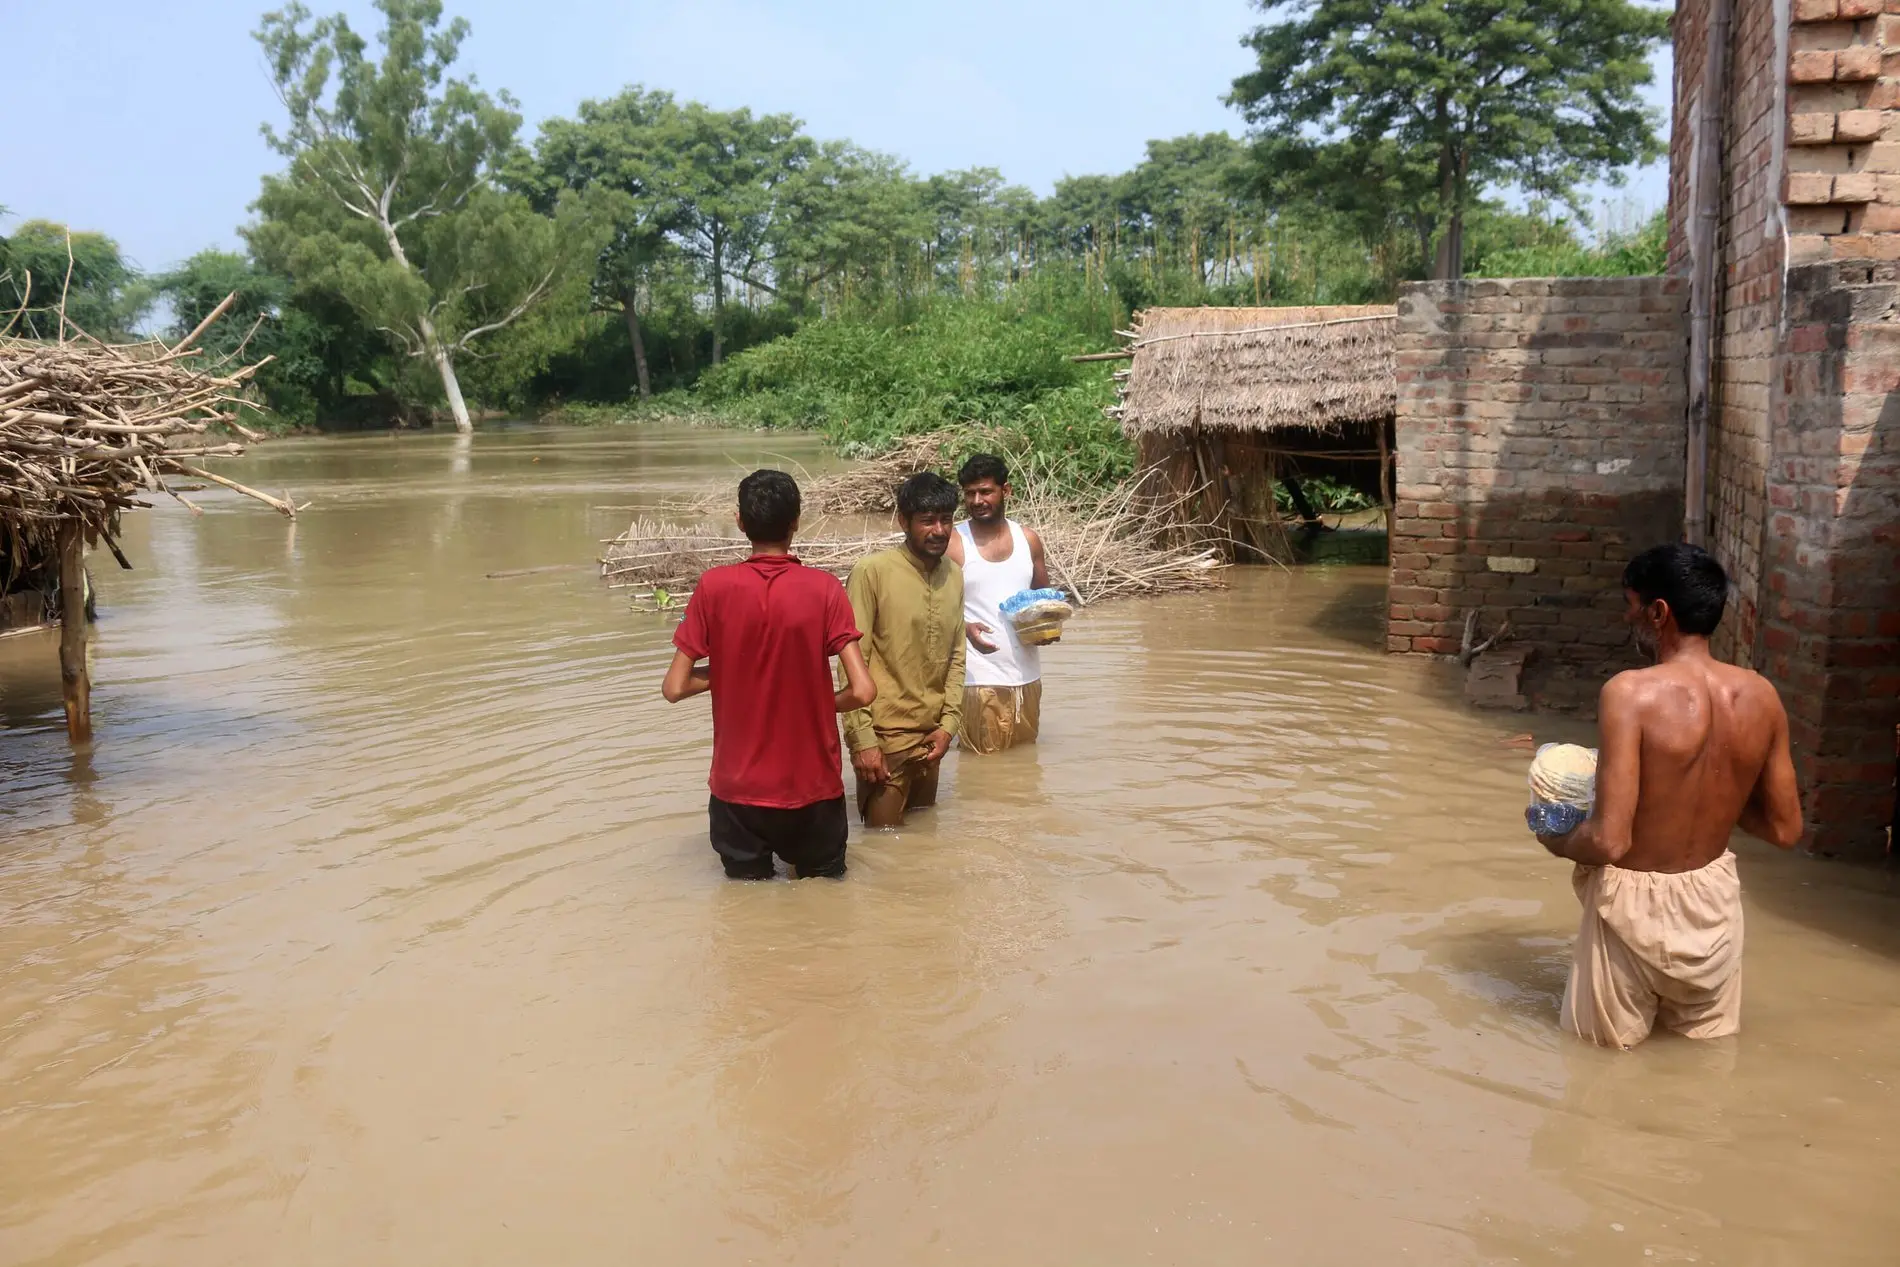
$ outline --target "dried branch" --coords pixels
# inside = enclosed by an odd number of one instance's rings
[[[1476,643],[1480,612],[1475,608],[1467,613],[1458,658],[1461,665],[1468,668],[1476,658],[1511,636],[1512,628],[1508,617],[1493,636],[1481,643]]]
[[[235,300],[233,296],[175,346],[153,340],[110,346],[71,326],[66,332],[78,336],[54,342],[0,335],[0,576],[17,576],[52,557],[61,525],[77,524],[88,540],[113,546],[120,512],[149,505],[140,495],[153,491],[179,496],[165,481],[169,474],[220,484],[293,515],[298,507],[202,469],[204,460],[242,455],[244,446],[206,436],[211,427],[223,425],[252,441],[258,437],[238,424],[235,414],[256,364],[226,371],[204,368],[202,353],[192,346]]]
[[[237,300],[237,292],[233,291],[226,296],[204,319],[177,344],[172,347],[170,355],[175,356],[189,349],[210,327],[230,310]]]

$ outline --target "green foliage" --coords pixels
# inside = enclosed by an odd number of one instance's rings
[[[479,405],[590,420],[622,416],[630,400],[668,395],[633,416],[680,405],[768,425],[818,428],[847,446],[874,448],[920,431],[963,426],[998,433],[1078,480],[1125,472],[1130,449],[1100,410],[1112,401],[1111,366],[1070,364],[1067,354],[1107,349],[1135,310],[1155,305],[1389,303],[1403,281],[1465,266],[1478,275],[1656,271],[1661,265],[1661,224],[1594,237],[1561,215],[1579,182],[1657,152],[1654,123],[1636,95],[1666,18],[1629,0],[1298,0],[1261,5],[1272,20],[1250,37],[1260,69],[1236,82],[1232,98],[1255,128],[1247,142],[1219,132],[1154,140],[1128,172],[1067,177],[1044,199],[984,166],[920,177],[895,158],[809,134],[796,117],[713,108],[636,86],[546,121],[524,149],[515,101],[454,74],[467,23],[445,18],[441,0],[373,0],[381,28],[370,41],[341,16],[317,18],[297,2],[264,17],[256,33],[285,113],[265,134],[286,164],[264,180],[242,255],[206,251],[156,280],[182,331],[233,290],[239,307],[209,335],[208,350],[274,357],[257,382],[274,418],[290,424],[411,420],[441,401],[464,422],[463,388]],[[72,319],[107,338],[133,326],[149,290],[106,237],[75,234]],[[0,243],[0,304],[31,270],[36,298],[23,320],[41,333],[65,263],[65,230],[34,221]],[[1500,184],[1532,197],[1523,213],[1503,205]]]
[[[469,28],[459,19],[443,26],[440,0],[376,0],[384,22],[379,60],[341,14],[314,21],[300,3],[266,15],[257,33],[289,120],[283,131],[266,128],[265,137],[291,162],[288,171],[267,178],[251,236],[258,253],[276,258],[295,280],[339,296],[405,353],[435,366],[459,428],[469,424],[452,361],[477,341],[511,326],[559,290],[572,259],[591,257],[599,231],[581,204],[561,198],[552,217],[537,213],[524,196],[497,189],[494,176],[513,152],[520,118],[507,94],[493,97],[449,73]],[[547,359],[546,340],[518,334],[510,349],[515,380]]]
[[[876,452],[907,435],[967,427],[1008,434],[1050,461],[1059,476],[1093,482],[1127,473],[1132,456],[1126,440],[1101,410],[1113,401],[1112,384],[1100,367],[1075,365],[1066,356],[1094,346],[1089,332],[1071,321],[1026,302],[951,298],[932,303],[913,320],[898,324],[854,316],[813,322],[786,338],[745,351],[703,377],[696,396],[709,408],[764,425],[817,428],[849,451]]]
[[[1302,478],[1299,483],[1310,506],[1318,513],[1349,513],[1370,508],[1378,503],[1374,496],[1332,477],[1318,476]],[[1297,509],[1290,492],[1284,484],[1276,483],[1273,488],[1276,508],[1283,514],[1292,515]]]
[[[1647,55],[1668,36],[1669,13],[1622,0],[1315,0],[1296,6],[1261,0],[1263,12],[1292,16],[1256,29],[1246,40],[1258,57],[1258,69],[1238,79],[1229,98],[1260,131],[1267,183],[1362,219],[1414,225],[1421,239],[1437,238],[1434,276],[1459,277],[1464,265],[1463,219],[1487,187],[1509,182],[1535,196],[1566,201],[1581,182],[1660,154],[1656,117],[1638,93],[1652,79]]]
[[[651,395],[651,377],[641,316],[642,306],[652,307],[655,287],[679,254],[668,234],[677,226],[678,206],[670,178],[670,154],[663,138],[667,122],[679,112],[669,94],[631,88],[608,101],[583,101],[577,120],[553,119],[543,125],[532,159],[521,153],[511,164],[510,183],[531,194],[538,211],[552,211],[566,190],[583,199],[588,217],[600,227],[599,244],[588,285],[588,307],[596,311],[620,313],[632,346],[638,391],[643,398]]]
[[[1572,239],[1512,246],[1485,254],[1471,276],[1488,277],[1640,276],[1664,273],[1667,262],[1667,212],[1658,212],[1634,232],[1608,233],[1593,247]]]
[[[0,239],[0,323],[19,312],[12,333],[30,338],[59,339],[62,294],[69,338],[77,330],[108,341],[127,338],[149,304],[150,294],[113,239],[96,232],[69,232],[66,226],[43,220],[27,220],[11,236]]]
[[[278,430],[315,422],[318,398],[330,369],[325,360],[326,344],[335,331],[308,313],[289,305],[290,283],[283,277],[260,270],[244,255],[209,249],[195,255],[173,271],[153,278],[154,291],[170,301],[174,320],[166,334],[175,340],[192,331],[229,295],[237,296],[232,308],[200,337],[198,344],[210,360],[271,358],[253,380],[266,411],[245,417],[246,425]]]

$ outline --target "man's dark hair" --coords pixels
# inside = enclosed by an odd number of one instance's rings
[[[962,465],[957,476],[958,485],[964,487],[987,480],[992,481],[1001,487],[1009,483],[1009,473],[1007,464],[1002,457],[985,453],[971,455]]]
[[[757,543],[780,543],[789,539],[801,514],[801,494],[796,482],[788,473],[763,468],[744,478],[738,488],[738,504],[741,527],[750,541]]]
[[[1634,557],[1624,570],[1623,585],[1645,605],[1660,599],[1666,601],[1682,633],[1706,637],[1714,632],[1725,610],[1729,582],[1725,570],[1711,554],[1697,546],[1679,543],[1654,547]]]
[[[941,476],[931,472],[920,472],[909,477],[897,489],[896,504],[898,513],[906,519],[922,513],[954,514],[959,500],[957,489]]]

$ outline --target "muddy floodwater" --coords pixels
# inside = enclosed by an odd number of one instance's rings
[[[1739,845],[1749,898],[1745,1034],[1713,1047],[1665,1038],[1630,1056],[1578,1048],[1555,1028],[1575,909],[1566,873],[1523,832],[1525,733],[1588,739],[1581,724],[1467,711],[1446,669],[1381,655],[1378,569],[1246,570],[1230,592],[1085,611],[1048,655],[1043,744],[994,759],[952,758],[941,808],[894,834],[854,837],[847,881],[729,885],[704,839],[708,710],[659,700],[670,622],[635,615],[585,567],[487,576],[587,561],[641,503],[730,481],[765,454],[823,461],[800,440],[708,431],[521,431],[278,442],[246,461],[244,478],[315,503],[298,524],[209,492],[202,520],[169,505],[126,522],[130,574],[97,557],[96,751],[75,757],[62,735],[54,647],[36,636],[0,644],[0,1264],[219,1264],[979,1264],[985,1267],[1430,1263],[1839,1265],[1900,1263],[1900,904],[1885,877]]]

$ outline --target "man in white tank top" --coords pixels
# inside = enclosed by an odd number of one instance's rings
[[[1037,740],[1040,718],[1041,680],[1038,648],[1023,645],[999,606],[1016,593],[1049,585],[1043,543],[1039,535],[1007,518],[1008,467],[1000,457],[978,453],[963,464],[958,476],[968,517],[953,534],[947,556],[963,569],[967,652],[961,744],[968,753],[988,754]]]

